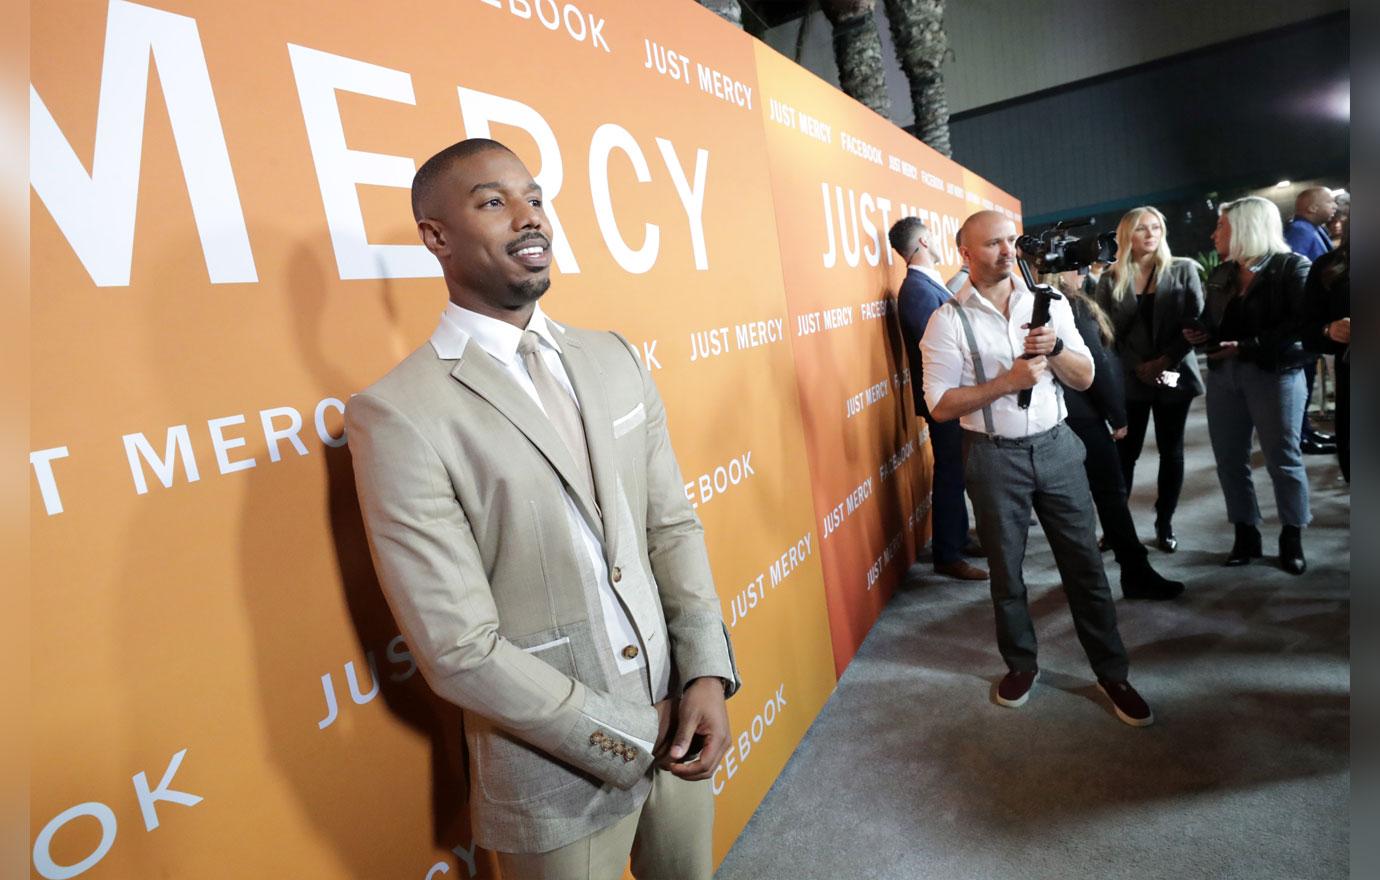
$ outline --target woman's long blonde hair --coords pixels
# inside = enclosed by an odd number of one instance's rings
[[[1157,287],[1164,279],[1174,259],[1168,245],[1168,231],[1164,215],[1153,206],[1141,206],[1128,211],[1120,221],[1116,229],[1117,257],[1110,270],[1112,274],[1112,296],[1117,302],[1134,295],[1133,285],[1135,274],[1132,258],[1132,241],[1134,230],[1144,215],[1150,214],[1161,223],[1161,237],[1154,256],[1154,271]]]

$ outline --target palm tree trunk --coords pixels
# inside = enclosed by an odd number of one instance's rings
[[[884,0],[897,57],[908,80],[915,117],[914,131],[921,140],[945,156],[951,156],[948,106],[942,71],[942,64],[948,49],[947,36],[943,23],[945,0]]]
[[[739,0],[697,0],[700,4],[739,29],[743,28],[742,13]]]
[[[886,91],[880,37],[874,18],[875,0],[823,0],[822,9],[833,27],[833,43],[841,87],[844,92],[886,118],[890,116],[890,101]]]

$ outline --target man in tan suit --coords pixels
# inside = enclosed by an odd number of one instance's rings
[[[536,303],[550,285],[550,230],[537,185],[518,157],[498,142],[471,138],[428,159],[413,179],[413,207],[421,239],[442,265],[450,300],[430,341],[347,405],[346,421],[360,501],[381,586],[427,681],[438,694],[463,708],[470,759],[470,802],[476,842],[496,852],[505,878],[618,878],[631,855],[635,875],[656,880],[710,877],[713,798],[708,779],[731,742],[724,701],[740,684],[710,571],[701,525],[687,502],[667,431],[665,410],[649,374],[623,337],[558,325]]]

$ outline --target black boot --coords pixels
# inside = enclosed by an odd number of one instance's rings
[[[1250,560],[1261,558],[1263,554],[1261,536],[1259,530],[1253,525],[1237,523],[1235,527],[1236,535],[1235,542],[1225,563],[1226,566],[1239,566],[1248,564]]]
[[[1301,527],[1285,525],[1282,529],[1279,539],[1279,552],[1280,564],[1283,570],[1294,575],[1300,575],[1306,571],[1306,562],[1301,543]]]
[[[1162,600],[1174,599],[1183,593],[1185,586],[1182,582],[1169,580],[1157,573],[1150,565],[1147,558],[1141,557],[1135,561],[1122,565],[1121,584],[1124,598],[1129,599]]]
[[[1171,523],[1165,522],[1156,522],[1156,547],[1162,551],[1168,553],[1174,553],[1177,549],[1178,543]]]

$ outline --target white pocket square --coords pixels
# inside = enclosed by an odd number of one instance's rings
[[[613,421],[612,429],[615,439],[624,435],[641,423],[645,421],[646,413],[644,404],[639,403],[629,412]]]

